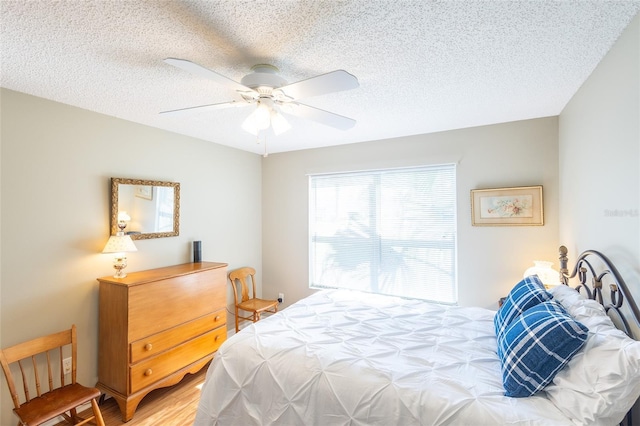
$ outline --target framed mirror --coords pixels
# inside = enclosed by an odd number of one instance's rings
[[[128,235],[134,240],[179,236],[179,221],[180,183],[147,180],[116,178],[111,178],[111,236],[121,231]]]

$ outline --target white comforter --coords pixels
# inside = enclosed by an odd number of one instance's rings
[[[444,307],[436,304],[346,291],[323,291],[315,294],[278,313],[246,328],[223,344],[209,368],[199,404],[195,425],[384,425],[552,425],[573,424],[543,395],[520,399],[504,397],[493,323],[494,311],[478,308]]]

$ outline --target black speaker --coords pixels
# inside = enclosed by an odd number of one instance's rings
[[[193,244],[193,258],[195,263],[201,262],[201,241],[194,241]]]

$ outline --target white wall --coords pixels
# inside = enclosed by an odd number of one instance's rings
[[[176,237],[136,241],[138,252],[129,254],[127,272],[190,262],[192,240],[202,240],[203,260],[227,262],[231,268],[248,264],[261,268],[261,156],[140,125],[61,104],[3,89],[1,94],[1,205],[0,346],[5,347],[36,336],[64,329],[74,323],[78,326],[79,344],[79,381],[92,385],[97,381],[98,277],[113,274],[112,257],[100,253],[107,241],[110,227],[110,177],[134,178],[172,181],[181,183],[180,235]],[[1,385],[0,425],[14,424],[8,392]]]
[[[574,257],[584,250],[593,249],[603,252],[616,266],[628,286],[636,302],[640,302],[640,48],[640,15],[637,15],[616,43],[561,113],[559,122],[560,203],[560,240],[565,243]],[[634,419],[640,418],[640,402],[634,407]]]
[[[640,67],[640,15],[635,18],[603,60],[561,113],[559,124],[560,197],[561,201],[560,220],[560,239],[574,256],[585,249],[595,249],[607,254],[620,270],[637,300],[640,301]]]
[[[524,271],[535,260],[552,260],[557,264],[558,228],[558,199],[557,118],[539,119],[438,133],[319,149],[273,154],[263,160],[263,292],[265,297],[277,297],[278,292],[285,292],[285,306],[312,293],[308,286],[308,174],[312,173],[447,163],[457,163],[459,304],[496,308],[498,298],[504,295],[521,278]],[[543,185],[545,226],[501,227],[471,227],[470,189],[537,185]]]

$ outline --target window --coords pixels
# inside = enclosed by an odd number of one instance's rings
[[[310,176],[310,239],[310,288],[341,288],[430,300],[446,303],[455,303],[457,299],[456,276],[456,221],[455,164],[334,174],[314,175]]]

